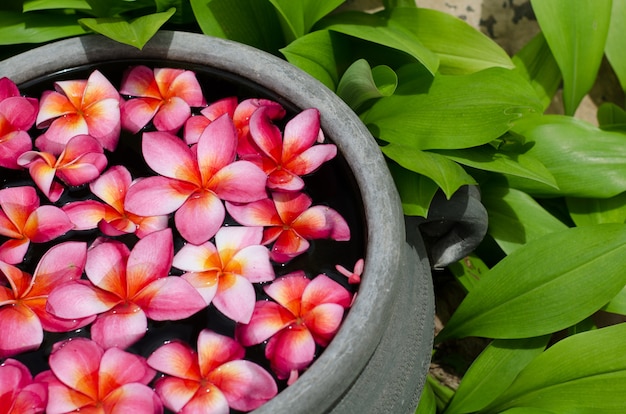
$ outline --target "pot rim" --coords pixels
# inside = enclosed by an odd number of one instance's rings
[[[322,129],[343,154],[356,179],[362,197],[367,225],[366,264],[356,299],[335,337],[321,355],[301,376],[296,383],[284,390],[254,413],[278,412],[279,407],[288,407],[291,413],[324,412],[332,408],[356,379],[373,354],[391,317],[391,310],[399,285],[393,281],[402,275],[403,246],[405,241],[403,214],[399,197],[383,156],[374,139],[355,113],[336,95],[320,82],[298,68],[275,56],[243,44],[200,34],[184,32],[159,31],[142,50],[116,42],[99,35],[88,35],[66,39],[35,48],[0,62],[0,77],[9,77],[18,85],[32,79],[68,68],[115,59],[159,59],[203,65],[234,74],[283,97],[300,109],[314,107],[320,109]],[[296,407],[289,401],[299,401]]]

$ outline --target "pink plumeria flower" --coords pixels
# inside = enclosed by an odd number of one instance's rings
[[[74,280],[80,279],[84,267],[86,256],[86,244],[81,242],[64,242],[53,247],[44,254],[32,276],[14,266],[0,262],[0,282],[3,278],[9,283],[6,287],[0,284],[0,332],[11,333],[0,335],[0,358],[36,349],[41,345],[43,338],[43,331],[56,332],[65,332],[75,330],[92,322],[94,318],[78,319],[67,320],[58,318],[46,312],[46,303],[48,295],[57,285]]]
[[[88,183],[98,177],[107,165],[107,160],[102,147],[96,139],[88,135],[77,135],[69,140],[58,158],[53,153],[34,151],[27,151],[19,157],[18,164],[29,169],[30,175],[41,191],[53,202],[58,201],[65,189],[63,185],[54,179],[57,178],[68,186],[78,186]]]
[[[348,270],[343,266],[339,264],[335,265],[336,270],[348,278],[348,283],[353,284],[359,284],[361,280],[361,276],[364,269],[364,259],[362,258],[355,263],[353,271]]]
[[[165,229],[150,234],[139,240],[131,251],[122,242],[110,240],[98,243],[88,251],[85,269],[88,281],[82,280],[70,282],[57,287],[48,297],[47,311],[61,318],[83,318],[99,315],[91,327],[91,337],[103,348],[117,347],[126,348],[143,337],[147,328],[147,318],[155,320],[177,320],[187,318],[207,306],[197,291],[185,280],[176,276],[168,276],[173,258],[173,243],[171,229]]]
[[[12,264],[20,263],[23,259],[31,242],[36,243],[42,243],[50,241],[64,234],[73,228],[72,224],[66,214],[59,208],[49,205],[40,206],[40,201],[34,188],[27,186],[11,187],[0,190],[0,235],[10,238],[0,246],[0,261]]]
[[[272,194],[272,199],[265,199],[246,204],[227,203],[226,207],[231,216],[239,223],[245,226],[265,226],[263,244],[268,244],[274,242],[271,252],[271,259],[280,263],[286,262],[306,251],[309,247],[308,240],[329,238],[339,241],[346,241],[350,239],[350,231],[346,221],[338,212],[326,206],[315,206],[311,207],[312,201],[310,197],[304,193],[294,192],[276,192]]]
[[[48,393],[46,384],[38,381],[34,381],[27,367],[19,361],[12,359],[6,359],[0,366],[0,414],[39,414],[44,413],[46,406]]]
[[[127,192],[132,183],[131,173],[123,166],[113,166],[89,185],[92,193],[99,197],[105,203],[95,200],[75,201],[62,207],[77,230],[87,230],[97,228],[105,235],[114,237],[129,233],[133,233],[141,238],[153,232],[167,228],[168,224],[168,216],[164,215],[147,217],[135,215],[126,211],[124,203]]]
[[[45,371],[36,376],[35,379],[47,383],[49,392],[46,414],[59,414],[73,412],[96,414],[159,414],[163,412],[162,404],[156,394],[148,385],[156,375],[155,371],[147,365],[145,358],[116,348],[104,349],[95,342],[86,338],[74,338],[54,345],[49,361],[50,370]]]
[[[309,366],[315,355],[316,344],[326,347],[337,332],[343,318],[344,311],[351,303],[351,295],[343,286],[324,275],[319,275],[311,280],[300,270],[278,278],[264,288],[266,294],[276,301],[257,301],[250,324],[239,324],[236,328],[236,339],[244,346],[256,345],[268,339],[264,355],[270,360],[272,369],[279,379],[293,378],[300,371]]]
[[[153,70],[145,66],[141,65],[132,68],[125,74],[120,90],[121,94],[134,97],[123,102],[121,108],[123,128],[133,133],[137,133],[152,120],[154,127],[159,131],[166,131],[174,133],[180,128],[191,115],[191,107],[202,107],[206,105],[202,91],[194,72],[187,70],[168,68],[157,68]]]
[[[209,242],[200,245],[186,244],[174,257],[173,266],[187,272],[182,277],[191,283],[200,293],[208,305],[212,302],[219,311],[234,321],[246,323],[250,320],[256,298],[255,291],[252,283],[272,281],[276,277],[273,268],[270,262],[268,249],[261,245],[263,231],[262,227],[250,227],[232,226],[220,228],[215,237],[215,245]]]
[[[237,138],[232,121],[224,114],[208,126],[195,146],[190,149],[180,138],[165,132],[151,132],[143,134],[142,150],[146,163],[160,175],[141,179],[129,188],[126,199],[125,207],[131,213],[143,216],[151,216],[168,214],[175,211],[175,224],[182,237],[194,244],[201,244],[213,237],[225,220],[225,211],[222,200],[244,203],[266,198],[267,194],[265,189],[266,175],[255,165],[246,161],[235,161]]]
[[[0,78],[0,167],[15,169],[21,168],[17,163],[17,158],[23,153],[32,149],[32,141],[27,131],[31,128],[36,119],[38,110],[38,101],[33,98],[22,97],[15,83],[7,78]]]
[[[245,352],[244,348],[233,339],[205,329],[199,333],[196,352],[188,345],[177,341],[168,343],[157,349],[147,360],[149,366],[166,375],[156,381],[155,389],[166,407],[175,412],[193,414],[211,413],[216,414],[229,414],[229,407],[246,412],[258,408],[277,394],[277,386],[271,375],[259,365],[243,359]]]
[[[332,144],[321,144],[315,145],[321,132],[319,111],[315,109],[307,109],[298,114],[286,124],[283,137],[277,126],[272,123],[266,107],[252,113],[250,120],[250,134],[253,142],[261,150],[260,157],[243,157],[258,164],[268,175],[267,187],[272,190],[291,191],[299,191],[305,186],[301,176],[312,173],[325,162],[335,157],[338,149]]]
[[[116,89],[106,78],[103,74],[96,70],[91,73],[87,80],[76,80],[60,81],[55,83],[55,91],[47,91],[42,94],[39,111],[36,122],[38,128],[48,128],[46,132],[35,140],[36,146],[42,151],[57,154],[61,153],[69,140],[76,135],[89,135],[98,140],[102,147],[110,151],[115,150],[118,142],[121,128],[120,113],[120,96]]]

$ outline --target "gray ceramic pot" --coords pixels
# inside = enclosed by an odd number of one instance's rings
[[[100,36],[74,38],[47,45],[0,62],[0,77],[7,76],[19,84],[67,68],[117,59],[145,58],[198,64],[236,75],[279,95],[299,108],[317,107],[320,111],[323,131],[337,146],[346,159],[356,178],[362,196],[367,228],[366,266],[357,298],[335,339],[298,381],[255,412],[260,413],[410,413],[415,410],[429,365],[433,335],[434,304],[429,263],[420,234],[414,231],[407,236],[399,197],[378,146],[357,116],[333,93],[316,80],[286,62],[268,54],[240,44],[196,34],[177,32],[161,32],[141,50],[122,45]]]

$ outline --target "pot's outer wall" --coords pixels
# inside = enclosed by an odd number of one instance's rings
[[[413,413],[423,386],[431,354],[433,334],[434,302],[428,260],[420,235],[413,231],[406,235],[400,200],[380,150],[362,122],[335,94],[309,75],[280,59],[266,53],[238,43],[191,33],[163,31],[159,33],[141,50],[115,42],[101,36],[89,36],[68,39],[38,48],[0,62],[0,77],[9,77],[17,84],[67,68],[114,59],[153,58],[200,64],[239,75],[283,97],[301,109],[312,107],[320,109],[323,130],[339,148],[353,171],[362,195],[367,224],[367,243],[366,264],[357,298],[336,337],[318,359],[295,383],[259,409],[255,413],[400,413]]]

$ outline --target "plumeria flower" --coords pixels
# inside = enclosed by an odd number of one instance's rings
[[[11,187],[0,190],[0,235],[10,238],[0,246],[0,261],[12,264],[16,264],[22,261],[31,242],[36,243],[42,243],[50,241],[64,234],[70,230],[73,226],[66,214],[59,208],[49,205],[40,206],[40,201],[34,188],[27,186]]]
[[[53,153],[33,151],[27,151],[18,158],[18,164],[29,169],[30,174],[33,180],[50,201],[55,202],[60,198],[64,191],[64,186],[54,179],[55,177],[67,185],[72,186],[78,186],[88,183],[98,177],[107,165],[107,159],[99,142],[94,138],[88,135],[77,135],[69,140],[58,158]]]
[[[225,114],[213,122],[206,128],[196,145],[190,149],[180,138],[165,132],[149,132],[143,134],[142,150],[146,163],[161,176],[149,177],[139,180],[129,188],[126,198],[125,207],[131,213],[143,216],[152,216],[168,214],[175,211],[175,224],[182,237],[194,244],[201,244],[213,237],[225,220],[225,210],[222,200],[244,203],[266,198],[267,194],[265,189],[266,175],[255,165],[246,161],[235,161],[237,138],[232,121]]]
[[[57,414],[75,412],[94,414],[159,414],[163,412],[162,404],[154,391],[147,385],[155,376],[156,372],[148,366],[144,358],[117,348],[104,349],[95,342],[86,338],[73,338],[54,345],[49,361],[50,370],[45,371],[36,376],[36,380],[47,383],[49,392],[46,414]]]
[[[364,259],[362,258],[355,263],[353,271],[348,270],[343,266],[339,264],[335,265],[336,270],[348,278],[348,283],[353,284],[359,284],[361,280],[361,276],[364,269]]]
[[[47,386],[44,382],[34,381],[27,367],[19,361],[12,359],[6,359],[0,366],[0,414],[39,414],[44,413],[47,402]]]
[[[276,192],[272,194],[272,199],[265,199],[246,204],[227,203],[226,207],[231,216],[239,223],[245,226],[265,226],[263,244],[268,244],[274,242],[271,252],[271,259],[280,263],[286,262],[306,251],[310,245],[308,240],[329,238],[339,241],[346,241],[350,239],[350,231],[346,221],[338,212],[326,206],[315,206],[311,207],[312,201],[310,197],[304,193],[294,192]]]
[[[253,113],[250,119],[250,135],[254,144],[261,150],[260,156],[242,157],[258,164],[268,175],[267,185],[271,190],[298,191],[305,187],[301,176],[312,173],[325,162],[335,157],[338,149],[332,144],[321,144],[315,145],[321,132],[319,111],[315,109],[308,109],[301,112],[286,124],[283,137],[278,127],[271,122],[267,106]]]
[[[77,230],[87,230],[97,228],[105,235],[114,237],[129,233],[133,233],[141,238],[152,232],[165,229],[168,225],[168,219],[166,215],[147,217],[135,215],[126,211],[124,203],[127,192],[132,183],[131,173],[123,166],[113,166],[89,185],[92,193],[99,197],[105,203],[95,200],[75,201],[62,207]]]
[[[134,97],[123,102],[121,108],[123,128],[133,133],[137,133],[152,120],[154,127],[159,131],[166,131],[174,133],[180,128],[191,115],[191,107],[199,107],[206,106],[206,102],[194,72],[187,70],[168,68],[157,68],[153,70],[145,66],[141,65],[132,68],[125,74],[120,90],[121,94]]]
[[[269,339],[264,352],[271,364],[271,368],[280,380],[291,377],[290,381],[294,380],[298,372],[309,366],[315,355],[316,344],[326,347],[337,332],[343,317],[344,311],[351,303],[351,295],[343,286],[322,274],[310,280],[302,271],[297,271],[278,278],[264,288],[265,293],[276,301],[257,301],[250,323],[237,325],[235,334],[238,341],[244,346],[252,346]]]
[[[83,318],[99,315],[91,327],[91,337],[103,348],[117,347],[126,348],[144,336],[147,328],[147,318],[155,320],[175,320],[187,318],[207,306],[202,297],[186,280],[176,276],[168,276],[173,257],[173,243],[171,229],[165,229],[150,234],[139,240],[131,251],[122,242],[111,240],[98,243],[88,251],[85,269],[89,281],[79,280],[63,284],[52,291],[48,298],[47,310],[59,318]]]
[[[36,349],[41,345],[43,338],[43,331],[56,332],[65,332],[75,330],[92,322],[94,318],[76,319],[60,319],[46,312],[46,301],[49,294],[58,284],[80,279],[85,263],[87,247],[84,242],[64,242],[49,249],[42,257],[32,276],[14,266],[0,262],[0,281],[6,280],[9,285],[0,284],[0,332],[5,332],[0,337],[0,358]]]
[[[206,329],[199,333],[196,352],[189,345],[179,342],[170,342],[157,349],[147,360],[149,366],[166,374],[155,383],[156,391],[166,407],[175,412],[194,414],[228,414],[230,407],[236,410],[247,412],[256,409],[277,394],[277,386],[271,375],[259,365],[243,359],[245,352],[244,348],[232,338],[220,335]]]
[[[32,149],[32,141],[27,131],[31,128],[36,119],[39,105],[37,100],[33,98],[22,97],[15,83],[7,78],[0,78],[0,167],[15,169],[21,168],[17,163],[17,159],[22,153]]]
[[[90,74],[88,80],[76,80],[60,81],[55,83],[55,91],[46,91],[42,94],[39,111],[36,122],[38,128],[48,128],[46,132],[35,140],[36,147],[43,151],[55,154],[61,153],[69,140],[76,135],[89,135],[98,140],[102,147],[110,151],[115,150],[119,139],[121,127],[120,116],[120,96],[116,89],[106,78],[103,74],[96,70]]]
[[[234,321],[246,323],[250,320],[256,299],[256,295],[252,283],[272,281],[275,276],[273,268],[270,262],[268,249],[261,245],[263,231],[262,227],[252,227],[233,226],[221,228],[215,235],[215,246],[210,241],[200,245],[186,244],[174,257],[173,266],[188,272],[181,276],[187,280],[201,293],[207,304],[213,303],[218,310]]]

